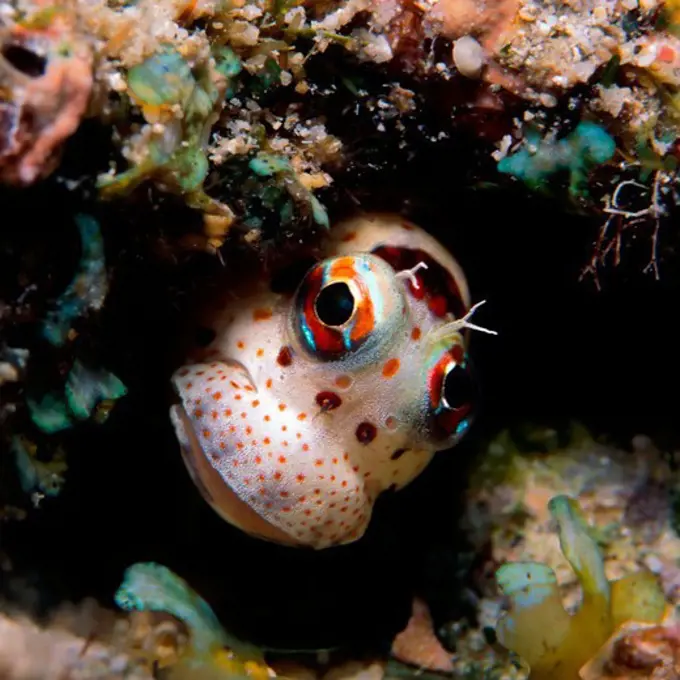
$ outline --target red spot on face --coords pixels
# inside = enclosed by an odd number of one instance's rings
[[[358,425],[355,432],[356,438],[360,443],[366,445],[372,442],[375,438],[377,434],[377,430],[375,426],[371,423],[364,421]]]
[[[286,463],[287,460],[285,456],[284,455],[280,455],[278,459],[279,463],[283,464]]]
[[[197,418],[201,418],[203,415],[203,411],[200,409],[196,409],[194,412],[194,416]]]
[[[256,408],[257,407],[259,406],[260,402],[259,400],[254,400],[252,403],[252,407]]]
[[[307,416],[306,413],[300,413],[297,417],[297,418],[299,421],[303,421],[305,420]]]
[[[309,445],[305,443],[305,444],[302,445],[302,450],[306,452],[307,451],[309,451]]]
[[[292,363],[292,351],[289,346],[285,346],[281,348],[277,357],[277,362],[280,366],[285,367],[289,367]]]
[[[330,411],[339,407],[342,403],[340,396],[333,392],[329,391],[321,391],[316,396],[316,403],[325,411]]]
[[[255,355],[259,358],[261,358],[264,354],[264,349],[260,348],[259,347]]]
[[[346,243],[349,242],[353,241],[356,237],[356,232],[352,231],[351,231],[347,233],[342,237],[341,241]]]
[[[271,389],[273,382],[271,378],[268,378],[266,382],[266,387],[269,389]]]
[[[414,327],[411,332],[411,336],[412,340],[417,341],[420,339],[421,335],[421,329],[418,327]]]
[[[277,406],[282,413],[286,408],[286,404],[282,403]]]
[[[256,321],[262,321],[267,320],[271,318],[273,313],[271,308],[258,308],[253,311],[253,319]]]
[[[238,341],[237,344],[237,348],[240,349],[244,349],[245,347],[245,343],[242,341]]]
[[[399,370],[400,366],[400,362],[398,358],[391,358],[384,364],[382,372],[383,376],[388,379],[393,377]]]

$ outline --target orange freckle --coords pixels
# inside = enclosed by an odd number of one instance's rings
[[[288,446],[288,442],[284,440],[283,442],[282,440],[282,445],[283,447],[287,447]]]
[[[253,311],[253,319],[256,321],[260,321],[267,320],[271,318],[273,313],[270,308],[258,308]]]
[[[346,487],[348,484],[346,480],[343,480],[342,485],[342,487]]]
[[[315,496],[316,495],[320,495],[321,494],[321,490],[318,488],[317,487],[314,491]]]
[[[313,512],[309,509],[305,509],[304,512],[305,515],[310,516],[312,513]]]
[[[226,376],[222,375],[220,378],[220,381],[225,381],[227,379]]]
[[[351,386],[352,380],[350,376],[344,375],[339,375],[335,380],[336,386],[342,389],[346,389]]]
[[[271,389],[273,382],[271,378],[268,378],[266,382],[266,387],[269,389]]]
[[[260,402],[259,400],[253,400],[252,405],[255,408],[259,406]]]
[[[296,476],[297,481],[302,482],[305,480],[305,476],[301,473]],[[303,499],[301,498],[300,500],[302,501]]]
[[[232,380],[230,381],[230,385],[236,389],[238,389],[240,388],[239,384]]]
[[[236,426],[232,425],[230,425],[229,428],[229,432],[231,433],[235,433],[236,431]]]
[[[199,376],[200,376],[204,375],[205,371],[199,371],[195,374]]]
[[[262,462],[262,458],[258,455],[259,456],[255,456],[254,460],[256,464],[261,464]]]
[[[349,455],[348,452],[345,452],[343,455],[343,460],[347,461],[349,459]]]
[[[302,438],[302,434],[300,432],[296,433],[296,435],[297,440]]]
[[[336,477],[335,475],[331,475],[330,480],[331,481],[336,481]]]
[[[208,382],[211,382],[215,380],[215,378],[216,377],[212,376],[208,378]]]
[[[303,421],[305,420],[307,416],[306,413],[300,413],[297,417],[297,418],[299,421]]]
[[[370,470],[369,472],[365,472],[364,474],[364,478],[368,478],[371,474]]]
[[[316,503],[316,505],[322,505],[323,503],[323,501],[319,500],[317,500]]]
[[[257,440],[253,439],[252,442],[251,442],[253,446],[257,446]]]
[[[282,512],[290,512],[291,508],[289,506],[286,506],[282,507]]]
[[[238,341],[236,346],[237,346],[238,349],[244,349],[245,347],[245,343],[242,341]]]
[[[264,417],[264,421],[267,422],[269,422],[271,419],[269,415],[265,415]]]
[[[258,477],[259,481],[265,482],[265,475],[263,474],[259,474]]]
[[[419,327],[415,327],[412,329],[411,336],[412,340],[416,341],[420,339],[421,335],[421,331]]]
[[[217,419],[219,414],[218,413],[217,411],[212,411],[211,416],[215,421]]]
[[[244,387],[245,391],[249,392],[253,392],[254,390],[253,386],[247,385]]]
[[[187,390],[188,389],[191,389],[193,387],[193,383],[192,382],[188,382],[186,385]]]
[[[259,358],[261,358],[264,354],[264,349],[260,348],[259,347],[255,355]]]
[[[240,450],[244,448],[244,444],[241,442],[237,442],[236,444],[236,448]]]
[[[289,493],[286,491],[281,491],[280,493],[280,497],[285,498],[289,497]]]
[[[196,409],[194,412],[194,416],[197,418],[201,418],[203,415],[203,411],[200,409]]]
[[[202,400],[199,398],[198,398],[194,400],[194,404],[198,406],[199,405],[201,404]]]
[[[286,409],[286,405],[284,403],[280,403],[278,407],[281,412],[282,410],[282,412]]]
[[[232,466],[234,467],[238,467],[239,463],[238,459],[234,458],[232,461]]]
[[[209,438],[210,436],[210,430],[206,429],[203,431],[203,435],[205,438]]]
[[[242,395],[240,394],[236,394],[235,397],[236,400],[240,400],[242,399]]]
[[[265,437],[263,440],[263,442],[265,445],[269,445],[271,442],[270,438],[269,437]]]
[[[253,434],[252,433],[252,428],[251,426],[247,426],[245,431],[247,435]]]
[[[287,426],[285,425],[284,424],[281,428],[282,431],[287,431]]]
[[[332,459],[332,463],[334,464],[338,464],[338,462],[339,462],[337,457],[335,457]]]
[[[341,238],[342,242],[350,242],[356,238],[356,232],[350,231]]]
[[[214,400],[220,400],[222,397],[222,393],[220,392],[216,392],[212,395]]]
[[[394,377],[399,370],[400,366],[400,361],[396,358],[391,358],[384,364],[382,372],[383,376],[388,379]]]
[[[316,459],[315,461],[315,465],[318,467],[323,465],[323,460],[321,459]]]
[[[250,485],[250,481],[252,481],[248,478],[244,478],[244,480],[243,480],[245,485]]]
[[[309,451],[309,445],[305,443],[305,444],[302,445],[302,450],[305,451]]]
[[[353,466],[352,470],[355,472],[357,472],[359,470],[359,466],[357,465],[358,466]]]
[[[232,410],[230,409],[225,409],[224,414],[226,417],[230,417],[232,414]]]
[[[241,412],[241,414],[240,414],[242,419],[246,419],[247,417],[247,413],[245,412]]]
[[[279,462],[283,464],[284,462],[285,464],[287,460],[285,456],[284,455],[280,455],[278,459]]]
[[[265,488],[261,488],[259,491],[259,493],[261,496],[265,496],[266,494],[266,490]]]
[[[273,476],[275,480],[279,481],[282,477],[282,473],[277,471],[278,472],[275,472]]]

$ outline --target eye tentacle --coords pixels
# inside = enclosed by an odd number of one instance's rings
[[[428,266],[424,261],[420,261],[413,267],[399,272],[394,276],[398,279],[407,279],[417,291],[421,287],[415,274],[422,269],[428,270]]]
[[[436,340],[444,340],[456,334],[461,330],[465,328],[482,332],[492,335],[498,335],[497,331],[492,330],[470,323],[469,320],[480,306],[486,303],[486,300],[482,300],[471,307],[469,311],[462,317],[446,324],[434,332],[437,336]]]

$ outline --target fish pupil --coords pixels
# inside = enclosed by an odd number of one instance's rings
[[[448,372],[445,377],[444,382],[442,400],[444,406],[449,409],[456,410],[466,406],[471,406],[476,400],[476,387],[472,376],[467,368],[456,363]]]
[[[351,318],[355,304],[354,297],[347,284],[343,282],[336,282],[330,284],[323,289],[317,297],[315,305],[316,315],[322,323],[328,326],[341,326]]]

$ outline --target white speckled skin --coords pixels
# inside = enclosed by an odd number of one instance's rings
[[[428,463],[435,451],[454,445],[461,433],[444,441],[434,439],[428,427],[428,366],[438,347],[433,332],[455,319],[451,313],[439,317],[409,290],[408,278],[374,255],[365,259],[376,281],[384,316],[376,320],[374,346],[369,343],[335,361],[319,360],[295,332],[296,306],[290,296],[275,294],[264,284],[247,298],[236,299],[226,308],[217,310],[211,322],[217,337],[172,377],[181,402],[170,411],[188,468],[206,499],[221,516],[246,532],[274,542],[318,549],[354,541],[365,533],[376,497],[389,487],[400,488],[412,481]],[[325,249],[325,257],[370,253],[378,244],[424,251],[445,269],[457,286],[464,309],[469,308],[469,294],[462,270],[433,237],[397,216],[374,215],[355,218],[333,228]],[[448,343],[463,346],[463,339],[457,332],[445,336]]]

